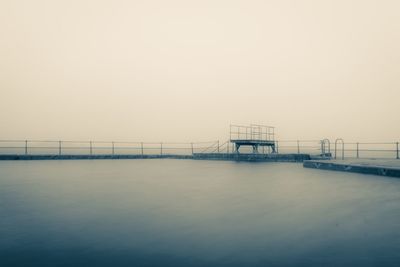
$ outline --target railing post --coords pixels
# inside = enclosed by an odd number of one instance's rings
[[[113,141],[112,143],[112,155],[116,154],[115,153],[115,145]]]
[[[337,141],[335,141],[335,154],[334,159],[337,159]]]
[[[359,144],[357,141],[356,146],[356,157],[359,158]]]
[[[330,147],[330,143],[329,139],[325,139],[325,142],[329,143],[328,144],[328,153],[331,153],[331,148],[330,150],[331,145]]]
[[[228,139],[227,144],[227,154],[229,154],[229,149],[230,143]]]
[[[59,155],[63,154],[62,153],[62,141],[57,142],[59,143]]]
[[[28,155],[28,140],[25,140],[25,155]]]
[[[92,146],[92,141],[89,142],[90,146],[90,155],[94,154],[93,153]]]
[[[299,155],[300,153],[300,149],[299,140],[297,140],[297,149]]]
[[[141,155],[143,156],[144,155],[143,142],[141,142]]]
[[[345,145],[343,140],[342,151],[342,160],[344,160],[345,149]]]
[[[194,150],[193,143],[191,143],[191,150],[192,156],[194,154]]]
[[[399,142],[396,142],[396,159],[399,159]]]
[[[217,153],[219,153],[219,139],[217,142]]]
[[[162,157],[163,153],[163,144],[161,141],[160,146],[160,154]]]

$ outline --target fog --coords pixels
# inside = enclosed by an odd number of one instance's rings
[[[0,4],[0,139],[49,139],[163,141],[195,141],[228,139],[229,123],[259,123],[276,126],[277,139],[314,139],[342,137],[346,140],[365,141],[396,141],[400,139],[399,105],[400,101],[400,5],[399,1],[197,1],[93,1],[36,1],[2,0]]]

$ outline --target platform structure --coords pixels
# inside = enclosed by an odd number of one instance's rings
[[[259,147],[268,147],[272,153],[276,153],[275,140],[275,128],[271,126],[263,125],[251,124],[249,125],[230,125],[230,142],[234,144],[235,152],[238,153],[241,146],[251,146],[253,150],[253,154],[259,154]]]

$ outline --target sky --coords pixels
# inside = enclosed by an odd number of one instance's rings
[[[342,0],[265,1],[205,0],[200,1],[152,0],[141,1],[95,0],[38,0],[34,1],[0,0],[0,139],[109,140],[183,142],[229,139],[229,124],[265,124],[275,126],[278,140],[340,138],[349,141],[400,141],[400,1]]]

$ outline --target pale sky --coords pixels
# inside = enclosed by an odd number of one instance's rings
[[[0,139],[51,139],[158,141],[194,141],[228,139],[229,123],[256,123],[276,126],[277,139],[316,139],[341,137],[348,141],[400,141],[400,1],[335,0],[295,1],[227,1],[150,0],[140,1],[60,0],[36,1],[0,0]]]

